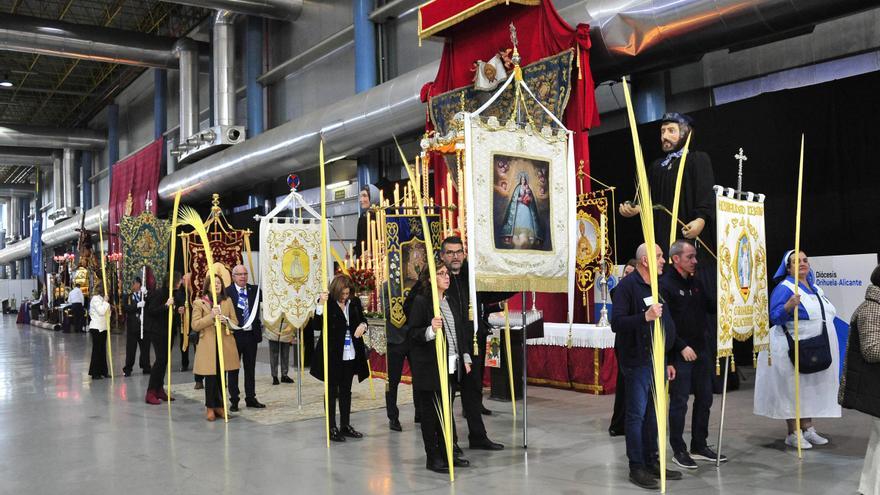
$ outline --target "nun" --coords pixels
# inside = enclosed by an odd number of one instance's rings
[[[833,325],[837,310],[815,283],[815,277],[806,254],[790,250],[784,256],[774,278],[777,285],[770,295],[770,350],[759,353],[754,398],[754,414],[771,418],[786,420],[788,429],[785,444],[796,449],[799,436],[802,450],[827,444],[829,440],[818,433],[812,423],[815,418],[841,418],[841,408],[837,400],[839,381],[839,358],[837,334]],[[792,348],[794,343],[794,311],[799,315],[800,370],[800,430],[796,428],[795,377]],[[825,359],[809,359],[823,354]],[[795,295],[795,283],[799,288],[799,293]],[[795,273],[795,260],[800,263]]]

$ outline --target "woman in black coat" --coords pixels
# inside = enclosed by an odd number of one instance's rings
[[[352,298],[353,282],[349,276],[341,274],[335,277],[330,284],[329,293],[322,293],[313,323],[319,331],[323,330],[322,314],[323,304],[329,297],[327,318],[328,362],[327,376],[329,389],[330,440],[344,443],[345,437],[360,438],[364,436],[350,425],[351,397],[352,380],[356,374],[361,382],[370,375],[366,359],[366,348],[362,337],[367,329],[367,322],[359,298]],[[317,342],[310,372],[311,375],[323,381],[324,377],[322,335]],[[337,428],[335,415],[337,399],[339,403],[341,428]]]
[[[441,317],[434,318],[431,285],[428,270],[422,270],[417,286],[413,288],[404,305],[411,343],[410,361],[414,393],[418,401],[418,409],[421,415],[421,428],[427,458],[426,468],[432,471],[444,473],[448,471],[447,455],[443,439],[439,409],[441,405],[441,385],[437,362],[436,335],[441,328],[446,336],[447,363],[454,357],[456,364],[456,371],[450,370],[449,383],[456,380],[455,373],[470,373],[472,362],[465,348],[466,344],[457,339],[451,353],[449,345],[453,345],[451,337],[456,335],[456,328],[463,328],[458,313],[450,310],[445,293],[450,283],[449,270],[444,264],[437,267],[437,290],[440,301]],[[469,460],[454,455],[454,467],[465,467],[469,465]]]

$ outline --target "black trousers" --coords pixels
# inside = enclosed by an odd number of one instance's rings
[[[133,368],[137,352],[140,351],[139,367],[146,373],[150,372],[151,367],[150,362],[150,344],[146,334],[142,340],[140,337],[140,328],[139,327],[129,327],[126,331],[126,356],[123,371],[127,373],[131,372]]]
[[[149,339],[154,351],[156,358],[151,368],[148,390],[157,390],[162,389],[166,373],[166,369],[168,361],[167,344],[167,334],[150,334]]]
[[[205,376],[197,375],[204,380],[205,403],[206,408],[219,408],[223,407],[222,396],[222,384],[220,378],[220,374],[219,353],[215,352],[215,369],[217,372],[213,375],[209,375]]]
[[[446,461],[446,452],[442,434],[442,427],[438,409],[441,403],[441,399],[439,391],[428,391],[420,390],[414,392],[417,398],[418,406],[421,413],[421,423],[420,423],[424,446],[428,462],[442,462]]]
[[[246,400],[251,400],[256,398],[255,391],[255,366],[258,347],[258,342],[243,342],[237,339],[237,343],[240,356],[241,369],[228,372],[227,377],[230,400],[235,403],[239,402],[240,398],[239,377],[242,368],[244,372],[244,376],[245,396]]]
[[[477,374],[472,367],[471,373],[463,373],[459,379],[458,374],[449,376],[449,381],[452,385],[453,391],[450,395],[450,400],[454,403],[455,391],[459,392],[461,396],[462,407],[468,426],[468,438],[470,443],[480,443],[486,441],[488,438],[481,412],[482,377]],[[456,432],[455,443],[457,444],[458,441]]]
[[[338,400],[339,405],[340,419],[340,426],[350,426],[351,398],[351,391],[354,374],[354,360],[348,361],[342,361],[341,372],[341,378],[338,382],[331,380],[329,384],[329,423],[330,427],[336,427],[336,405]]]
[[[84,323],[84,308],[82,303],[71,303],[70,313],[71,317],[70,318],[71,323],[70,326],[70,332],[82,332]]]
[[[408,359],[410,347],[409,343],[399,344],[389,344],[387,346],[386,360],[387,358],[387,377],[385,397],[387,417],[391,420],[399,420],[399,410],[397,406],[397,399],[398,387],[400,383],[405,359]],[[415,411],[415,416],[420,418],[420,402],[414,388],[413,391],[413,400]]]
[[[616,383],[615,400],[614,399],[613,413],[609,429],[621,433],[625,433],[625,415],[626,399],[625,382],[622,368],[621,368],[618,359],[618,371]]]
[[[100,332],[94,329],[90,330],[92,341],[92,351],[90,360],[89,373],[93,378],[98,377],[109,376],[107,360],[107,336],[106,332]]]

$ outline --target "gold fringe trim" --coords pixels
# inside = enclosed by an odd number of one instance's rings
[[[568,293],[567,279],[558,277],[538,277],[516,278],[512,275],[508,276],[488,276],[480,274],[477,283],[477,291],[508,292],[513,291],[518,292],[525,291],[529,291],[553,293]]]
[[[453,16],[447,18],[425,29],[424,29],[421,10],[437,0],[431,0],[419,6],[419,30],[418,35],[420,40],[425,39],[445,29],[463,21],[495,6],[501,4],[507,5],[511,3],[532,6],[540,5],[541,0],[485,0]]]

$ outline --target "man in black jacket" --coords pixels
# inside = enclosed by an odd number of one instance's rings
[[[712,366],[713,358],[709,341],[712,336],[708,315],[715,305],[699,278],[695,277],[697,266],[697,254],[694,246],[684,240],[678,240],[671,246],[669,251],[673,266],[664,272],[660,284],[666,294],[668,309],[675,323],[677,348],[682,350],[674,354],[672,362],[676,372],[676,379],[670,385],[669,427],[671,444],[674,453],[673,462],[686,469],[698,468],[695,459],[715,462],[717,455],[707,444],[710,409],[713,401],[712,378]],[[691,447],[689,455],[683,436],[689,396],[692,391],[694,396]],[[727,461],[726,457],[722,455],[721,461]]]
[[[141,290],[142,284],[141,278],[136,276],[131,286],[131,292],[124,297],[123,308],[126,318],[126,351],[125,364],[123,370],[124,376],[130,377],[137,352],[140,351],[139,364],[144,374],[149,374],[151,370],[150,361],[149,341],[145,336],[141,337],[141,309],[145,304]]]
[[[482,360],[485,349],[486,335],[475,335],[473,324],[474,315],[470,300],[469,281],[462,240],[456,236],[450,236],[443,240],[441,248],[441,256],[450,273],[450,286],[446,292],[450,306],[459,316],[464,328],[456,328],[458,341],[467,348],[473,359],[473,368],[471,372],[463,376],[458,386],[461,392],[462,407],[468,424],[470,449],[503,450],[503,445],[489,440],[482,417],[482,379],[483,375]],[[487,292],[484,297],[492,302],[497,302]],[[483,298],[479,298],[477,306],[479,307]]]
[[[654,301],[651,291],[648,263],[648,248],[642,243],[635,254],[638,261],[635,273],[621,280],[613,296],[611,327],[615,335],[615,348],[621,368],[624,374],[626,393],[626,448],[630,469],[629,480],[642,488],[657,489],[660,475],[658,458],[657,423],[653,401],[652,343],[655,320],[661,319],[664,333],[664,350],[667,354],[675,345],[675,325],[663,307],[664,295],[660,292],[660,301]],[[660,247],[655,245],[655,252],[658,274],[662,273],[665,261]],[[681,479],[681,472],[667,470],[666,479]],[[670,381],[675,380],[675,368],[667,365],[667,376]]]
[[[251,318],[252,312],[258,311],[258,292],[257,287],[248,283],[248,269],[243,265],[236,265],[232,271],[233,284],[226,288],[226,294],[233,302],[238,322],[232,322],[242,329],[233,332],[241,360],[241,366],[244,371],[245,395],[245,402],[248,408],[265,408],[265,405],[258,401],[255,394],[255,369],[258,346],[262,339],[262,327],[259,315],[254,315],[251,324],[246,324]],[[240,399],[239,376],[239,370],[228,371],[228,386],[231,404],[229,410],[234,412],[239,410],[238,404]]]
[[[402,426],[399,420],[399,409],[397,405],[397,394],[403,371],[404,359],[409,360],[412,368],[410,353],[411,342],[408,336],[408,326],[406,321],[399,327],[391,322],[388,289],[388,283],[384,282],[382,289],[386,326],[386,336],[387,348],[386,353],[387,377],[385,397],[386,401],[386,411],[389,422],[389,429],[395,431],[402,432]],[[407,308],[406,302],[411,302],[420,289],[418,283],[409,291],[404,304],[404,315]],[[416,422],[420,422],[419,403],[417,399],[415,389],[413,389],[413,394]]]

